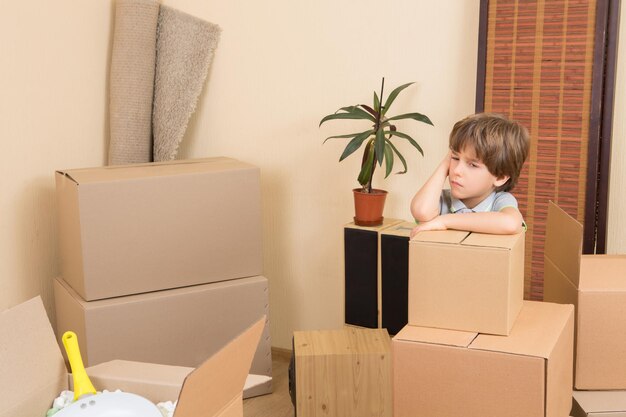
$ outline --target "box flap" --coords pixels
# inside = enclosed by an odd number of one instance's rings
[[[403,237],[410,237],[411,231],[418,225],[414,222],[404,222],[397,224],[386,229],[381,232],[381,234],[386,235],[391,235]]]
[[[458,244],[464,240],[470,233],[465,231],[449,230],[444,231],[425,231],[417,233],[411,240],[411,242],[426,242],[435,243],[454,244]]]
[[[61,390],[67,389],[67,374],[65,364],[40,297],[36,297],[15,307],[0,313],[0,388],[0,417],[22,417],[43,416],[50,407],[53,400]]]
[[[230,169],[253,168],[254,166],[234,159],[223,157],[192,159],[141,164],[121,165],[63,170],[56,171],[58,174],[68,177],[78,184],[85,184],[120,180],[139,179],[143,178],[191,174],[199,172],[225,170]]]
[[[578,391],[574,390],[573,395],[574,400],[587,414],[598,413],[603,413],[622,412],[626,413],[626,391]]]
[[[478,335],[476,332],[471,332],[433,328],[417,326],[407,325],[392,339],[396,341],[417,342],[424,343],[460,347],[468,347]]]
[[[583,226],[577,221],[554,203],[549,201],[544,252],[545,256],[550,259],[555,266],[564,273],[573,284],[577,286],[580,269],[580,258],[582,253],[583,231]]]
[[[266,316],[263,317],[187,376],[183,384],[175,412],[173,417],[180,417],[217,416],[230,407],[233,407],[233,401],[238,401],[241,397],[244,386],[252,361],[255,352],[265,326]]]
[[[581,255],[580,276],[578,288],[584,291],[626,291],[626,255]]]
[[[383,224],[376,226],[362,226],[356,225],[353,221],[347,224],[343,226],[346,228],[364,230],[374,232],[379,232],[402,222],[403,221],[399,219],[387,218],[383,218]]]
[[[465,246],[474,246],[492,248],[500,248],[510,250],[517,244],[522,234],[506,235],[500,235],[477,233],[471,233],[461,244]]]
[[[573,313],[574,309],[573,305],[568,305],[531,301],[524,301],[522,309],[509,335],[505,336],[479,334],[468,348],[539,357],[548,359],[554,347]]]

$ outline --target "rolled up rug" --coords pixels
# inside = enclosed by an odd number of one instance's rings
[[[190,118],[195,109],[218,43],[221,31],[219,26],[166,6],[161,6],[159,13],[157,31],[157,48],[153,116],[152,120],[154,141],[153,156],[154,161],[173,160],[177,154],[179,145],[183,138]]]
[[[159,11],[159,3],[154,0],[117,0],[110,74],[110,137],[108,159],[110,165],[151,162],[152,158],[152,137],[151,124],[156,56],[156,34]]]

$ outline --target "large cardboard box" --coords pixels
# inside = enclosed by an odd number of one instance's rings
[[[392,417],[391,350],[389,335],[385,329],[376,329],[344,328],[340,330],[314,331],[295,331],[293,340],[295,363],[295,396],[296,416],[301,417],[322,417],[326,416],[359,417],[367,416]]]
[[[489,335],[408,325],[392,339],[394,394],[394,417],[412,417],[416,416],[441,417],[459,416],[468,417],[502,416],[511,417],[564,417],[570,414],[572,394],[573,306],[540,302],[524,301],[524,305],[509,336]]]
[[[574,391],[573,400],[572,417],[626,417],[626,391]]]
[[[65,170],[56,172],[56,183],[59,245],[62,277],[87,301],[257,275],[262,274],[262,249],[259,168],[227,157],[160,163]]]
[[[513,235],[493,235],[450,230],[420,232],[409,242],[409,302],[408,323],[412,325],[504,335],[508,335],[522,307],[524,279],[524,233]]]
[[[345,323],[349,325],[371,328],[381,328],[381,291],[380,272],[381,268],[380,257],[380,232],[392,226],[401,222],[401,220],[385,218],[381,226],[369,227],[359,226],[352,223],[346,224],[344,228],[344,251],[345,285],[344,302],[345,310]]]
[[[116,359],[191,367],[198,367],[205,358],[215,353],[226,343],[261,317],[268,315],[268,286],[266,277],[254,277],[95,301],[85,301],[68,285],[60,279],[55,279],[54,285],[58,338],[67,330],[72,330],[77,334],[85,365],[90,366]],[[262,336],[255,354],[250,373],[271,376],[272,365],[269,326],[267,321]],[[266,392],[271,392],[271,380],[264,385]]]
[[[63,390],[68,389],[68,376],[66,367],[41,300],[37,297],[6,311],[0,313],[0,369],[0,417],[34,417],[45,416],[55,397]],[[135,394],[151,397],[156,401],[179,400],[174,417],[194,417],[201,416],[224,417],[243,417],[241,393],[253,354],[264,327],[264,317],[238,336],[186,377],[178,396],[174,398],[155,397],[155,384],[135,385]]]
[[[575,388],[585,390],[626,389],[626,255],[582,255],[583,226],[552,202],[549,204],[544,261],[544,301],[570,303],[576,306]]]

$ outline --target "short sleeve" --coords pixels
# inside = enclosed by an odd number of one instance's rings
[[[507,192],[501,192],[497,193],[494,201],[492,211],[497,212],[507,207],[512,207],[518,209],[518,204],[516,198],[511,194]]]
[[[452,213],[452,209],[451,208],[452,204],[451,199],[451,194],[449,189],[445,189],[441,191],[440,202],[440,215]]]

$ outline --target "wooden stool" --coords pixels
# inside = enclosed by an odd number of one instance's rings
[[[351,417],[364,417],[369,416],[392,417],[391,356],[391,345],[389,335],[385,329],[372,329],[346,328],[341,330],[319,331],[294,331],[295,383],[296,417],[332,416]]]

